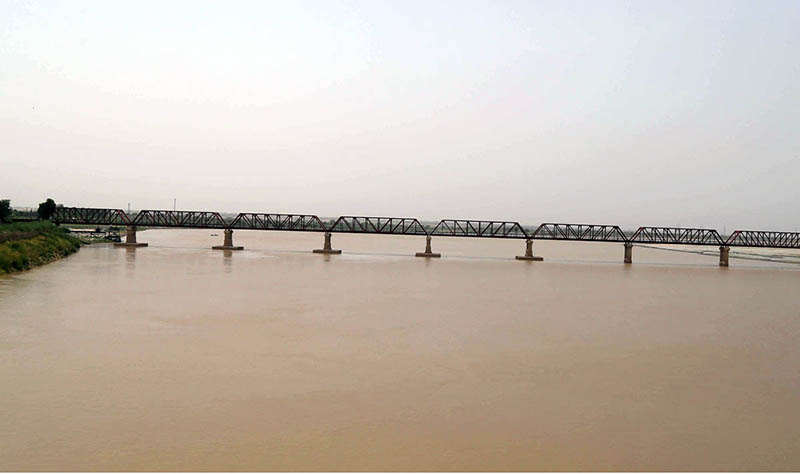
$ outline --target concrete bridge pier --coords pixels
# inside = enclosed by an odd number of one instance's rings
[[[720,253],[719,266],[722,267],[728,267],[729,265],[729,257],[730,247],[726,246],[720,246]]]
[[[242,250],[245,248],[242,246],[234,246],[232,237],[233,231],[232,229],[224,229],[224,241],[223,245],[212,246],[212,249],[227,250]]]
[[[323,249],[314,249],[312,253],[327,254],[340,254],[343,252],[339,249],[332,249],[331,242],[331,232],[324,232],[324,245]]]
[[[426,235],[426,247],[424,252],[418,252],[414,255],[417,257],[437,258],[441,258],[441,254],[432,252],[431,244],[431,240],[432,240],[430,235]]]
[[[533,256],[533,239],[526,239],[526,251],[524,256],[518,256],[514,257],[518,260],[529,261],[543,261],[543,257],[539,256]]]
[[[130,225],[126,227],[126,231],[125,242],[114,243],[114,247],[144,247],[148,246],[148,243],[138,243],[136,237],[136,226]]]
[[[627,264],[631,264],[632,262],[632,252],[633,244],[631,243],[626,242],[624,245],[624,263]]]

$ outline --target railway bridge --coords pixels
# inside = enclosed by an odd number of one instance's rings
[[[525,241],[525,253],[515,258],[524,261],[541,261],[542,257],[533,255],[533,240],[546,240],[621,243],[624,249],[624,263],[631,264],[633,244],[715,246],[719,247],[719,265],[727,267],[729,263],[729,252],[732,247],[746,247],[800,249],[800,233],[792,232],[737,230],[725,237],[714,229],[667,227],[640,227],[633,232],[626,232],[616,225],[575,224],[569,223],[543,223],[534,227],[526,227],[515,221],[474,220],[464,219],[443,219],[434,225],[423,225],[417,218],[405,217],[343,216],[325,222],[315,214],[241,213],[230,219],[224,218],[221,213],[209,211],[143,210],[130,215],[121,209],[70,207],[58,207],[51,219],[56,224],[112,225],[126,227],[126,241],[114,245],[125,247],[142,247],[148,244],[136,241],[136,227],[219,229],[224,231],[223,244],[212,248],[227,250],[240,250],[244,247],[233,245],[233,232],[240,229],[274,231],[319,232],[324,235],[324,246],[312,252],[324,254],[340,254],[341,250],[332,248],[332,234],[341,233],[425,236],[425,250],[415,256],[431,258],[441,257],[431,249],[432,237],[451,237],[517,239]]]

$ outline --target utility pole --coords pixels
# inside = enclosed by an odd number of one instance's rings
[[[128,202],[127,209],[128,214],[130,214],[130,202]]]
[[[177,210],[176,209],[176,198],[174,198],[173,201],[173,211]]]

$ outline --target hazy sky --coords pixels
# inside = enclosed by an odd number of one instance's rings
[[[426,219],[475,218],[637,225],[671,225],[794,230],[800,227],[800,1],[689,2],[492,2],[370,1],[358,2],[108,1],[24,2],[0,0],[0,194],[17,206],[31,206],[50,196],[67,205],[169,209],[177,197],[179,209],[410,216]]]

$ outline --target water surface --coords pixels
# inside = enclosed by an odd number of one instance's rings
[[[345,251],[336,257],[311,254],[323,244],[321,234],[236,231],[234,238],[242,253],[210,250],[223,239],[209,231],[151,230],[138,234],[151,247],[125,250],[103,245],[87,247],[67,259],[0,281],[0,470],[584,470],[800,470],[800,267],[782,251],[750,251],[786,262],[731,258],[731,268],[718,268],[716,248],[703,249],[709,255],[636,246],[633,265],[622,265],[623,245],[535,242],[535,250],[546,262],[518,262],[512,256],[524,253],[523,241],[433,238],[433,248],[444,258],[431,260],[410,257],[424,248],[424,237],[333,235],[333,245]]]

